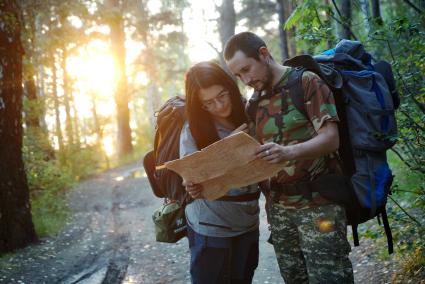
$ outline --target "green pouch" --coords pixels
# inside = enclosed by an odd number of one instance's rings
[[[172,243],[176,242],[182,238],[187,235],[186,228],[185,207],[176,202],[170,202],[163,205],[155,211],[152,217],[155,227],[156,241],[161,242]]]

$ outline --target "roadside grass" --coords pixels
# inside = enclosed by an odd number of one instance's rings
[[[40,151],[25,152],[26,158],[26,167],[28,182],[30,189],[31,207],[33,222],[38,237],[44,237],[53,235],[59,232],[64,226],[68,217],[70,217],[66,194],[69,189],[74,186],[80,181],[91,176],[112,168],[123,166],[137,161],[141,163],[142,157],[147,151],[147,147],[142,144],[142,146],[135,146],[133,153],[121,159],[114,157],[106,157],[99,148],[93,147],[88,147],[84,149],[79,149],[71,147],[67,148],[63,153],[57,153],[57,159],[46,160]]]

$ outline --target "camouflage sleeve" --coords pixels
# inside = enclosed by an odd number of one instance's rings
[[[308,71],[309,72],[304,72],[302,80],[305,97],[304,98],[305,102],[306,112],[309,118],[312,123],[316,133],[326,121],[340,121],[337,115],[335,101],[332,92],[323,80],[317,75],[313,73]]]

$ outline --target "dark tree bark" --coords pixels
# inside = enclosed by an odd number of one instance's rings
[[[341,11],[338,7],[336,0],[332,0],[333,7],[335,12],[336,12],[337,16],[332,16],[334,20],[338,23],[338,37],[341,39],[348,39],[353,38],[351,39],[357,40],[357,37],[356,37],[351,29],[351,22],[352,18],[351,7],[351,1],[349,0],[341,0]]]
[[[369,0],[359,0],[360,7],[362,12],[364,16],[364,23],[365,27],[367,30],[367,34],[369,34],[371,30],[371,26],[370,19],[371,19],[370,15]]]
[[[285,23],[287,19],[287,13],[285,13],[285,7],[284,0],[277,0],[277,9],[279,20],[279,27],[280,47],[282,59],[283,60],[289,58],[288,42],[288,38],[286,30],[283,28]]]
[[[335,37],[337,35],[336,32],[337,31],[336,27],[337,23],[331,19],[331,11],[332,8],[330,8],[330,10],[328,10],[325,12],[325,16],[327,21],[331,23],[330,24],[332,28],[332,33]],[[334,42],[330,39],[328,39],[327,44],[328,49],[330,49],[334,47]],[[331,0],[324,0],[324,3],[329,7],[332,7],[330,1]]]
[[[372,16],[374,20],[377,24],[381,25],[383,24],[383,20],[381,15],[380,6],[380,0],[372,0]]]
[[[24,108],[25,116],[25,123],[28,128],[39,128],[41,119],[40,107],[38,98],[37,93],[37,87],[34,78],[35,76],[33,59],[34,55],[35,37],[36,30],[35,23],[35,18],[33,9],[26,9],[25,14],[21,5],[22,33],[22,37],[27,39],[23,43],[23,47],[25,51],[25,60],[28,64],[23,65],[24,83],[24,93],[28,101],[28,107]]]
[[[351,38],[351,28],[350,30],[351,24],[352,15],[351,6],[351,0],[342,0],[341,3],[341,11],[343,18],[344,25],[343,26],[341,33],[341,37],[347,39]]]
[[[294,27],[286,31],[287,35],[288,43],[288,57],[293,57],[297,55],[298,54],[297,49],[295,38],[296,29]],[[288,18],[292,13],[294,9],[294,7],[292,3],[292,1],[283,1],[284,5],[285,19],[289,19]]]
[[[222,49],[224,51],[224,46],[229,38],[235,34],[236,18],[235,10],[234,5],[234,0],[223,0],[222,5],[218,9],[220,15],[218,25],[219,33]],[[227,70],[227,66],[224,61],[223,54],[220,54],[220,60],[221,66]]]
[[[36,240],[36,236],[31,215],[28,186],[22,156],[22,98],[23,94],[22,83],[22,60],[23,50],[20,39],[21,25],[19,18],[19,8],[16,1],[0,1],[0,4],[0,46],[0,65],[2,72],[0,72],[0,186],[0,254],[9,251],[22,247]]]
[[[38,100],[36,86],[34,79],[32,77],[28,79],[27,79],[24,84],[25,88],[25,93],[29,103],[29,107],[25,113],[25,123],[28,128],[39,128],[40,126],[39,111],[37,106],[38,104]]]
[[[109,0],[111,7],[115,10],[109,24],[111,32],[111,46],[115,61],[115,68],[117,75],[117,84],[115,94],[115,100],[117,108],[117,123],[118,137],[117,145],[118,147],[117,152],[119,157],[121,158],[131,153],[133,149],[132,145],[130,123],[130,116],[128,104],[129,101],[127,81],[125,66],[125,61],[126,53],[124,44],[125,40],[124,26],[122,14],[120,7],[120,0]]]

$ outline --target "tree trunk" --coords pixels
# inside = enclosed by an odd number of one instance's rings
[[[218,25],[219,33],[222,49],[224,51],[224,46],[229,38],[235,34],[236,18],[235,10],[234,5],[234,0],[223,0],[221,5],[218,9],[220,15]],[[227,66],[224,61],[223,54],[220,54],[220,62],[222,67],[228,71]]]
[[[25,14],[21,6],[22,32],[22,37],[28,39],[23,43],[27,42],[23,46],[25,52],[24,62],[28,62],[23,66],[24,88],[24,93],[27,99],[27,103],[24,109],[25,115],[25,123],[28,128],[40,128],[40,110],[41,110],[39,101],[37,95],[37,89],[34,78],[34,71],[35,67],[34,60],[34,56],[36,32],[34,11],[28,8]]]
[[[331,11],[329,10],[327,10],[325,15],[328,22],[330,22],[330,26],[332,30],[332,35],[336,37],[337,37],[336,33],[336,29],[337,30],[335,21],[331,19]],[[327,44],[328,49],[330,49],[334,47],[335,43],[330,39],[328,39]],[[330,2],[330,0],[324,0],[325,3],[328,7],[332,7],[332,5]],[[333,8],[329,8],[331,9]]]
[[[95,94],[94,91],[90,91],[92,106],[92,111],[94,126],[97,137],[97,143],[101,150],[102,148],[102,152],[104,155],[104,157],[106,164],[107,169],[111,168],[110,167],[110,162],[106,152],[103,148],[103,130],[100,124],[97,113],[96,100]]]
[[[80,138],[80,131],[79,122],[78,111],[76,107],[74,97],[72,91],[71,91],[70,95],[71,99],[73,114],[73,127],[74,141],[77,149],[79,149],[81,145]]]
[[[59,150],[62,156],[64,148],[63,138],[61,126],[60,115],[60,104],[57,89],[57,72],[55,56],[56,57],[53,53],[52,58],[53,62],[52,63],[52,81],[53,79],[52,85],[54,106],[55,110],[56,132],[57,139]]]
[[[70,93],[69,78],[68,73],[66,69],[66,60],[68,56],[67,51],[65,46],[63,46],[62,49],[61,66],[63,77],[63,103],[65,107],[66,118],[65,122],[65,126],[66,134],[68,145],[73,145],[74,141],[73,137],[74,137],[72,122],[71,108],[70,101]]]
[[[339,27],[338,31],[338,35],[340,39],[350,39],[352,34],[351,29],[351,0],[342,0],[340,1],[341,5],[341,11],[339,11],[339,10],[334,0],[333,0],[334,6],[340,18],[340,22],[338,26]]]
[[[37,95],[39,99],[39,101],[42,105],[42,108],[39,119],[41,126],[46,133],[48,132],[47,128],[47,124],[45,120],[45,78],[45,73],[44,66],[41,64],[36,64],[39,66],[36,68],[37,86]],[[41,19],[40,15],[36,15],[38,16],[35,16],[35,42],[37,43],[38,38],[39,38],[42,33],[42,28]]]
[[[280,48],[282,60],[289,59],[288,42],[287,33],[285,29],[284,30],[284,25],[287,19],[286,15],[285,10],[284,0],[277,0],[277,9],[279,21],[279,30],[280,44]]]
[[[364,23],[366,30],[368,36],[371,30],[371,26],[370,19],[371,19],[370,14],[369,4],[369,0],[359,0],[361,10],[364,16]]]
[[[297,50],[296,45],[295,34],[296,32],[295,27],[292,28],[286,31],[287,35],[288,43],[288,52],[289,58],[297,55]],[[283,1],[284,5],[285,19],[289,19],[288,18],[291,14],[293,12],[294,8],[291,1]]]
[[[115,94],[115,100],[117,108],[117,134],[118,132],[117,143],[118,148],[117,151],[118,157],[121,158],[131,153],[133,149],[132,145],[130,123],[130,117],[128,104],[129,100],[127,89],[127,80],[125,66],[125,59],[126,55],[125,46],[125,37],[122,14],[120,7],[119,0],[109,0],[111,6],[114,10],[114,14],[109,24],[110,28],[111,42],[112,51],[114,55],[117,84]]]
[[[374,20],[378,25],[382,25],[383,24],[383,20],[381,15],[380,6],[380,0],[371,0],[372,2],[372,16]]]
[[[26,108],[25,115],[25,123],[28,128],[38,128],[40,127],[40,123],[39,116],[40,118],[39,103],[36,88],[35,82],[32,76],[30,76],[25,82],[24,84],[25,88],[25,92],[28,102],[28,107]]]
[[[23,50],[20,39],[20,33],[19,8],[16,1],[0,1],[0,19],[3,19],[0,28],[0,71],[0,115],[0,229],[0,254],[9,251],[23,247],[37,239],[32,221],[28,186],[22,156],[22,97],[23,93],[22,84],[22,60]]]

